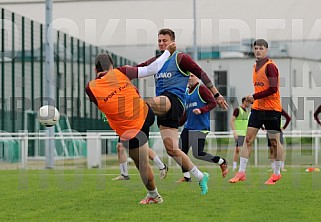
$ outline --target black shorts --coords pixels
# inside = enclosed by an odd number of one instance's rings
[[[281,132],[280,135],[280,142],[283,146],[284,139],[283,136],[283,132]],[[271,143],[268,137],[268,133],[267,135],[268,147],[271,147]]]
[[[165,96],[169,99],[171,103],[171,107],[170,109],[165,115],[161,116],[157,116],[157,123],[158,127],[161,125],[167,127],[174,128],[178,129],[179,125],[179,121],[183,115],[184,109],[183,105],[179,98],[175,95],[169,92],[165,91],[165,92],[161,94],[161,96]]]
[[[123,144],[125,148],[134,149],[134,148],[138,148],[148,142],[149,136],[150,126],[152,126],[155,120],[155,116],[153,111],[152,110],[148,104],[148,113],[147,115],[144,123],[141,130],[140,131],[135,137],[129,140],[121,140],[120,142]]]
[[[251,112],[248,123],[248,127],[251,127],[259,129],[264,125],[265,129],[270,133],[277,133],[281,132],[280,126],[281,124],[281,112],[275,111],[266,111],[256,110],[252,109]]]
[[[238,136],[238,138],[236,141],[235,139],[236,147],[242,147],[244,142],[245,136]]]

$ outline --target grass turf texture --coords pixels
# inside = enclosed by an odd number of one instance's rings
[[[0,221],[139,221],[240,221],[255,221],[272,219],[279,221],[319,221],[320,217],[319,205],[321,193],[321,173],[306,173],[303,168],[288,168],[288,172],[283,173],[283,177],[277,184],[268,186],[264,184],[270,174],[266,172],[266,168],[249,167],[246,181],[235,184],[227,183],[234,173],[229,173],[226,179],[222,179],[219,167],[202,168],[210,173],[209,194],[201,197],[199,188],[194,177],[192,183],[178,184],[174,182],[182,176],[178,168],[173,167],[165,180],[158,180],[158,170],[154,168],[158,189],[164,200],[163,204],[153,205],[141,205],[137,203],[146,196],[146,192],[135,169],[130,169],[131,181],[110,181],[119,173],[119,169],[41,170],[0,170],[0,185],[1,189],[0,202]]]

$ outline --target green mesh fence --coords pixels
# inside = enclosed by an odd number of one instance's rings
[[[45,26],[9,11],[0,7],[1,14],[0,30],[0,96],[1,100],[0,109],[1,114],[0,125],[1,130],[9,132],[17,132],[20,130],[33,130],[32,126],[27,125],[31,123],[26,114],[27,111],[36,112],[46,100],[44,97],[45,87],[44,83],[45,75],[44,71],[45,69]],[[83,132],[89,129],[100,129],[107,130],[109,126],[101,121],[101,116],[95,105],[91,103],[85,93],[85,86],[88,81],[95,78],[94,67],[95,56],[99,53],[108,51],[105,49],[97,47],[70,36],[65,33],[58,31],[54,31],[54,44],[53,48],[54,52],[55,68],[54,72],[55,96],[55,105],[62,114],[66,115],[69,119],[71,128],[79,132]],[[128,64],[133,65],[131,61],[111,53],[117,66]]]

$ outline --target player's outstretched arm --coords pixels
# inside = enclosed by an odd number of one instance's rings
[[[167,59],[176,49],[176,44],[177,43],[173,42],[166,47],[166,49],[163,54],[152,63],[150,65],[143,67],[138,67],[138,78],[142,78],[150,76],[156,74],[163,66]]]

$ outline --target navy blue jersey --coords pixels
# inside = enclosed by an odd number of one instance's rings
[[[208,103],[202,99],[199,92],[200,84],[196,86],[194,90],[190,93],[186,89],[186,99],[185,108],[186,116],[187,120],[185,124],[185,128],[191,130],[210,130],[210,112],[202,113],[198,115],[194,114],[193,111],[194,109],[198,108],[198,109],[206,105]]]
[[[178,51],[174,52],[172,56],[168,58],[168,59],[158,73],[154,75],[155,79],[156,91],[156,96],[160,96],[162,93],[166,91],[171,93],[177,96],[181,101],[184,105],[185,99],[185,93],[189,77],[189,74],[182,71],[180,69],[177,63],[177,57]]]

